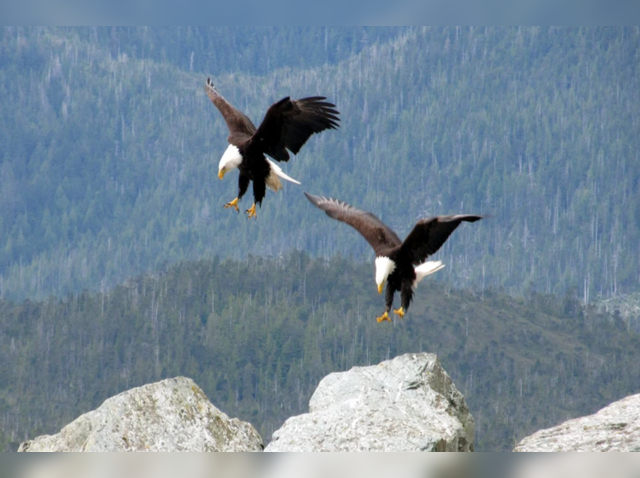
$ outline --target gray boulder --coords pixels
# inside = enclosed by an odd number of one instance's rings
[[[108,399],[98,408],[81,416],[66,426],[56,435],[44,435],[20,444],[19,451],[28,452],[53,451],[91,451],[95,452],[138,451],[261,451],[263,447],[262,439],[252,425],[236,419],[231,419],[211,404],[201,389],[190,378],[178,377],[132,389]]]
[[[592,415],[570,420],[552,428],[541,430],[524,439],[515,447],[514,452],[595,452],[614,451],[619,452],[640,451],[640,395],[633,395],[613,403]]]
[[[309,413],[289,418],[281,428],[274,433],[271,442],[264,451],[323,451],[474,451],[474,420],[468,409],[464,398],[433,354],[422,353],[403,355],[374,366],[353,368],[346,372],[330,374],[322,380],[310,400]]]

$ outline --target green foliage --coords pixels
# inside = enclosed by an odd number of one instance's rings
[[[193,376],[216,405],[255,424],[266,439],[290,415],[303,411],[319,379],[330,372],[373,363],[404,352],[435,351],[466,397],[476,419],[478,449],[505,450],[529,432],[596,409],[638,389],[637,334],[619,318],[582,307],[594,298],[637,291],[640,259],[640,135],[640,34],[638,28],[417,28],[403,29],[241,28],[86,28],[0,28],[0,300],[0,441],[10,450],[26,437],[55,430],[116,392],[176,374]],[[235,178],[217,181],[217,162],[226,146],[227,127],[202,90],[206,76],[212,76],[221,93],[258,123],[270,103],[284,96],[327,95],[342,112],[342,129],[315,136],[284,169],[305,186],[268,195],[254,222],[221,208],[236,192]],[[328,219],[305,201],[301,191],[338,197],[377,214],[403,236],[420,216],[461,212],[493,214],[492,219],[459,228],[438,255],[448,266],[418,292],[408,319],[392,326],[375,324],[383,303],[374,291],[371,266],[335,257],[371,258],[369,246],[351,229]],[[160,268],[166,272],[135,278],[113,289],[129,276]],[[450,288],[485,290],[481,295]]]
[[[640,342],[638,334],[618,318],[584,308],[574,294],[561,298],[533,293],[523,300],[490,290],[478,293],[453,289],[448,285],[428,280],[417,289],[414,303],[403,321],[379,324],[374,320],[385,307],[373,281],[373,266],[341,258],[311,259],[307,254],[295,252],[283,257],[271,259],[252,257],[243,262],[217,259],[177,264],[156,275],[141,276],[99,293],[80,292],[61,299],[15,303],[0,301],[0,429],[4,431],[3,449],[15,449],[20,441],[44,433],[52,433],[112,395],[136,386],[180,374],[194,378],[217,408],[254,424],[267,442],[287,417],[307,411],[308,398],[324,375],[360,365],[370,365],[403,353],[426,351],[436,353],[464,396],[476,420],[476,450],[510,450],[516,441],[538,429],[593,412],[612,401],[638,391],[640,365],[635,358]]]
[[[459,287],[502,287],[521,295],[530,289],[561,294],[574,287],[583,301],[637,290],[640,259],[640,176],[639,145],[640,35],[637,28],[414,28],[408,29],[204,28],[6,28],[0,32],[0,297],[18,299],[106,287],[162,264],[217,255],[239,259],[249,254],[274,256],[297,248],[325,258],[339,253],[363,259],[371,256],[368,246],[351,230],[328,220],[306,203],[302,191],[336,196],[375,213],[404,235],[419,216],[460,212],[493,214],[494,219],[457,231],[440,253],[447,267],[440,277]],[[205,78],[211,75],[224,96],[259,122],[268,104],[284,96],[325,95],[337,103],[343,119],[341,129],[315,136],[285,168],[305,186],[286,185],[283,193],[269,193],[256,221],[250,223],[221,207],[237,193],[235,176],[221,183],[216,177],[217,162],[226,145],[227,127],[202,90]]]

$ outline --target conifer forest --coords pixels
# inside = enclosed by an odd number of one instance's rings
[[[640,28],[472,27],[422,28],[226,27],[114,28],[0,27],[0,449],[8,451],[38,434],[52,433],[117,392],[179,374],[193,378],[218,409],[254,424],[266,443],[289,416],[304,413],[316,385],[328,373],[371,364],[409,352],[435,352],[463,395],[476,421],[476,451],[508,451],[525,435],[593,411],[640,390],[640,309],[626,306],[640,291]],[[279,166],[303,185],[287,183],[279,193],[269,191],[254,220],[241,213],[252,204],[250,192],[240,204],[240,214],[222,206],[237,196],[237,172],[218,180],[218,161],[227,147],[228,127],[203,90],[209,76],[219,93],[258,124],[269,106],[283,97],[326,96],[340,111],[340,130],[314,135],[295,158]],[[372,249],[356,231],[325,216],[306,200],[303,192],[340,199],[378,216],[404,239],[420,217],[462,213],[490,215],[478,224],[461,226],[434,257],[447,266],[418,285],[408,316],[392,323],[376,323],[384,304],[375,287]]]

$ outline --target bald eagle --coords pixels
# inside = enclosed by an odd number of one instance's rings
[[[289,151],[297,154],[311,135],[325,130],[338,128],[339,114],[332,103],[327,102],[325,97],[311,97],[294,100],[286,97],[275,103],[269,108],[260,126],[256,128],[249,118],[230,104],[218,93],[209,77],[205,85],[205,91],[222,115],[228,127],[230,134],[227,139],[230,144],[220,160],[218,177],[222,179],[227,172],[238,167],[240,172],[238,197],[223,206],[227,208],[234,207],[239,213],[238,202],[247,191],[250,181],[253,181],[254,204],[246,212],[249,218],[256,217],[256,204],[260,205],[266,193],[266,186],[277,192],[282,186],[280,178],[298,184],[299,182],[285,174],[277,164],[265,157],[265,153],[278,161],[289,161]]]
[[[393,312],[402,319],[409,308],[413,295],[413,290],[423,278],[443,268],[442,261],[424,261],[439,249],[461,222],[474,222],[486,217],[481,215],[460,215],[431,217],[419,220],[405,240],[401,241],[396,233],[371,213],[359,210],[340,200],[310,195],[305,192],[306,196],[311,203],[325,212],[330,217],[353,227],[365,238],[375,251],[375,279],[380,295],[386,282],[386,308],[384,314],[377,318],[377,322],[390,321],[389,315],[396,290],[401,293],[401,307]]]

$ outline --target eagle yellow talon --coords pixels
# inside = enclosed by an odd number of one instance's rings
[[[256,210],[256,204],[254,203],[250,209],[246,210],[247,215],[248,213],[248,218],[257,217]]]
[[[383,315],[377,318],[377,322],[379,323],[383,321],[390,321],[391,323],[391,319],[390,319],[387,311],[385,311]]]
[[[237,205],[238,203],[238,198],[235,198],[234,200],[224,205],[224,208],[227,208],[234,207],[238,213],[239,211],[239,209]]]
[[[394,313],[394,314],[398,315],[402,320],[403,316],[404,318],[405,312],[402,306],[398,309],[393,311]]]

